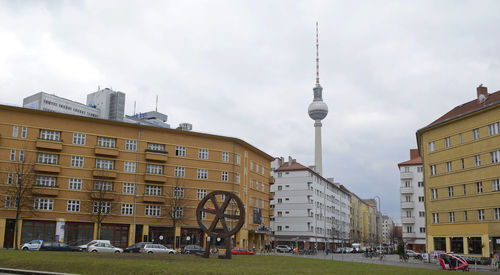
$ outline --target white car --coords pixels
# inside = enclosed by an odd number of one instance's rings
[[[279,245],[277,246],[276,247],[276,251],[280,253],[287,253],[292,252],[292,248],[290,246],[286,245]]]
[[[421,256],[421,253],[416,252],[412,250],[407,250],[406,252],[409,257],[418,258],[422,257]]]
[[[174,250],[172,249],[170,249],[161,244],[155,244],[147,243],[149,244],[145,244],[143,248],[141,248],[139,252],[142,253],[150,253],[148,254],[157,253],[163,253],[174,254],[178,253]]]
[[[21,249],[24,250],[39,250],[43,242],[42,240],[33,240],[31,241],[26,243],[22,245]]]
[[[115,247],[108,243],[102,242],[96,244],[88,246],[87,249],[88,252],[96,252],[115,253],[122,253],[123,251],[123,249]]]
[[[109,240],[92,240],[92,241],[86,244],[78,246],[81,250],[82,251],[87,251],[87,248],[90,246],[95,245],[99,243],[104,243],[111,244]]]

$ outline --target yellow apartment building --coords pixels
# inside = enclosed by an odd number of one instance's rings
[[[274,158],[240,139],[201,133],[153,127],[138,124],[99,119],[0,105],[0,247],[14,247],[16,205],[22,210],[18,230],[20,236],[18,244],[35,239],[58,240],[77,245],[98,238],[111,240],[115,246],[124,247],[140,241],[152,241],[177,248],[190,244],[206,245],[206,235],[200,230],[195,214],[197,205],[204,196],[215,190],[229,191],[238,195],[245,205],[245,224],[233,240],[233,246],[261,249],[270,240],[270,184],[274,183],[270,175],[270,163]],[[14,201],[18,181],[24,186],[31,181],[33,185],[28,195],[29,203]],[[210,225],[213,218],[210,213],[204,213],[204,223]],[[224,240],[209,240],[214,245],[222,245]],[[216,230],[221,230],[220,222]]]
[[[423,159],[427,234],[426,238],[428,252],[435,251],[453,252],[471,257],[489,257],[491,253],[500,253],[500,91],[488,95],[487,87],[477,87],[477,98],[456,107],[424,128],[418,130],[416,134],[419,152]]]
[[[376,241],[376,209],[372,206],[371,206],[362,199],[361,199],[355,194],[351,192],[351,241],[354,243],[360,243],[364,246],[373,246]]]

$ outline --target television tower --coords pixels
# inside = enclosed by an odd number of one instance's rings
[[[314,97],[308,108],[308,113],[311,119],[315,121],[314,125],[315,129],[315,170],[318,174],[322,175],[322,152],[321,129],[322,125],[321,121],[327,116],[328,112],[328,108],[327,103],[323,102],[322,95],[322,88],[319,82],[319,49],[318,26],[318,22],[316,22],[316,83],[313,89],[313,93]]]

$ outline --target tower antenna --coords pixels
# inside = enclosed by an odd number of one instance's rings
[[[155,110],[157,113],[158,108],[157,110],[158,104],[158,95],[156,95],[156,106]]]
[[[319,35],[318,26],[318,22],[316,22],[316,84],[319,85]]]

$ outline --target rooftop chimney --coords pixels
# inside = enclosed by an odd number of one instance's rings
[[[488,94],[487,87],[483,87],[482,83],[478,88],[477,86],[477,92],[478,102],[480,103],[484,103],[486,100],[488,96]]]
[[[418,149],[410,149],[410,160],[414,159],[419,157],[419,154]]]

